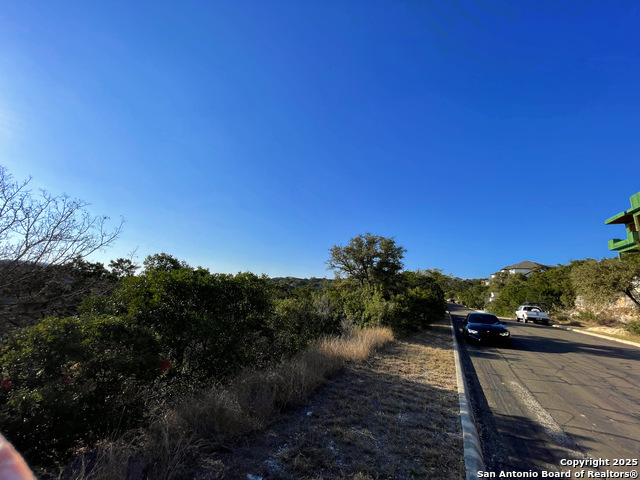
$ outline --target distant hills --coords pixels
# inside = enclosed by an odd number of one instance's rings
[[[276,284],[283,285],[287,285],[291,289],[302,287],[311,287],[315,289],[319,289],[333,282],[333,279],[321,278],[314,277],[308,278],[300,278],[288,276],[286,277],[273,277],[269,279]]]

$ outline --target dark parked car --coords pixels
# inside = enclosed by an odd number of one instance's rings
[[[511,346],[512,342],[511,335],[509,331],[495,315],[488,313],[483,313],[473,312],[468,314],[465,320],[463,331],[464,338],[467,343],[490,344],[499,344],[505,346]]]

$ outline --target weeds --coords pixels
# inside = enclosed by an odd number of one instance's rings
[[[574,317],[575,319],[590,322],[598,322],[598,317],[596,313],[590,310],[583,310],[577,313]]]
[[[283,414],[261,434],[233,444],[228,451],[211,453],[202,464],[209,465],[202,478],[213,479],[252,478],[276,478],[284,480],[332,478],[337,479],[359,479],[391,478],[402,480],[422,478],[457,479],[464,477],[464,469],[455,368],[449,325],[434,325],[430,330],[389,343],[365,361],[348,364],[329,384],[304,404],[304,408],[293,409]]]
[[[391,330],[383,327],[353,329],[339,337],[325,337],[288,361],[268,370],[246,370],[225,386],[218,386],[183,399],[172,407],[157,407],[149,427],[136,441],[139,445],[121,440],[117,442],[106,442],[92,455],[85,455],[76,460],[74,470],[59,476],[59,480],[109,480],[117,478],[155,478],[163,480],[174,480],[188,478],[200,452],[205,446],[214,450],[226,449],[226,445],[249,433],[263,430],[278,413],[303,401],[331,375],[342,368],[345,363],[364,360],[377,348],[394,339]]]
[[[638,321],[634,321],[636,322],[631,322],[627,324],[626,323],[625,329],[631,333],[635,335],[640,335],[640,322]]]

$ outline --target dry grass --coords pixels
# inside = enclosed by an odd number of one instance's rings
[[[599,320],[591,320],[583,318],[571,317],[564,316],[557,319],[554,323],[563,327],[568,327],[575,330],[580,331],[592,332],[609,337],[619,339],[640,343],[640,335],[631,332],[625,329],[624,324],[611,319],[611,325],[603,325]]]
[[[145,432],[132,432],[120,438],[106,440],[100,443],[95,450],[76,457],[72,465],[62,470],[57,476],[57,480],[101,480],[148,479],[166,480],[191,478],[195,459],[203,442],[194,435],[179,428],[170,411],[168,415],[158,415]]]
[[[144,433],[131,440],[122,439],[103,443],[97,451],[78,458],[73,468],[58,476],[62,480],[108,480],[124,478],[151,478],[165,480],[193,478],[197,463],[196,457],[204,451],[227,451],[228,446],[249,433],[263,430],[283,410],[300,404],[330,376],[342,368],[346,362],[360,361],[369,357],[373,351],[393,339],[393,333],[387,328],[371,328],[363,330],[352,330],[339,337],[324,338],[283,364],[266,371],[245,371],[227,386],[219,386],[184,399],[172,408],[158,408],[151,425]]]
[[[449,326],[441,325],[420,334],[387,344],[366,361],[349,364],[301,408],[286,413],[259,435],[254,435],[232,445],[225,452],[213,452],[204,458],[198,479],[260,478],[269,479],[406,479],[419,478],[458,479],[464,477],[464,470],[455,367]]]
[[[629,341],[640,344],[640,335],[630,332],[623,328],[617,327],[607,327],[600,326],[596,327],[579,328],[571,327],[577,330],[583,330],[595,333],[616,339],[620,339],[622,340]]]
[[[208,438],[216,437],[220,440],[234,438],[252,431],[261,430],[275,414],[304,400],[324,382],[327,377],[341,369],[346,361],[360,361],[369,357],[374,350],[389,341],[393,340],[393,334],[389,329],[380,327],[362,330],[353,330],[339,337],[328,337],[321,340],[300,354],[279,366],[266,371],[247,371],[240,375],[226,388],[215,388],[200,396],[189,398],[176,409],[177,420],[187,423],[183,428]]]
[[[366,359],[370,356],[372,351],[378,348],[393,339],[393,333],[387,328],[378,327],[361,330],[351,330],[346,334],[340,337],[325,338],[318,343],[316,347],[325,355],[331,358],[337,358],[346,361],[361,361]]]

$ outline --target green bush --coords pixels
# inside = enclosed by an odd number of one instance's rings
[[[598,322],[598,315],[592,311],[590,310],[582,310],[577,313],[573,318],[578,320],[594,322]]]
[[[335,313],[330,298],[323,294],[315,292],[308,288],[300,288],[294,291],[294,295],[288,298],[276,300],[275,305],[275,313],[270,321],[270,325],[274,332],[274,336],[276,341],[274,347],[279,353],[289,355],[299,351],[308,345],[312,341],[324,335],[337,334],[340,330],[340,317]]]
[[[345,281],[333,283],[329,291],[329,295],[347,323],[361,327],[378,326],[387,326],[400,333],[405,333],[424,329],[435,320],[442,318],[446,310],[446,305],[442,288],[429,272],[413,271],[407,271],[398,275],[395,280],[393,289],[385,289],[377,287],[362,287],[352,282]]]
[[[244,368],[266,366],[296,353],[321,336],[339,332],[344,323],[359,326],[389,326],[401,332],[419,330],[443,315],[446,308],[442,289],[432,275],[422,272],[407,272],[388,276],[386,285],[364,286],[349,279],[332,282],[323,289],[282,289],[263,276],[245,273],[235,275],[211,274],[207,269],[193,268],[168,255],[162,254],[147,258],[144,273],[138,276],[125,276],[107,297],[85,299],[78,317],[44,319],[39,325],[18,331],[8,337],[0,353],[0,427],[35,466],[62,460],[71,450],[140,424],[155,400],[178,396],[186,391],[227,380]]]
[[[137,424],[142,417],[145,402],[140,390],[162,374],[162,357],[157,340],[150,330],[117,317],[84,315],[70,318],[47,318],[38,325],[21,330],[8,337],[0,356],[0,428],[15,444],[28,460],[40,465],[64,457],[77,443],[94,441],[116,431],[129,428]]]
[[[444,304],[433,292],[419,287],[414,288],[409,288],[406,293],[397,295],[394,298],[397,307],[392,321],[387,324],[396,331],[401,332],[405,332],[418,331],[426,328],[436,319],[441,318],[445,312]]]
[[[288,298],[276,300],[271,282],[266,278],[247,273],[235,275],[213,274],[203,268],[194,269],[165,255],[148,264],[144,275],[123,279],[109,297],[84,301],[80,317],[46,319],[36,326],[19,331],[7,338],[0,356],[0,430],[7,434],[28,459],[38,465],[61,459],[76,445],[85,445],[118,431],[135,426],[142,421],[150,400],[175,396],[189,390],[229,378],[244,367],[262,367],[295,353],[321,335],[338,332],[340,316],[335,314],[330,298],[310,291],[300,291]]]
[[[635,321],[629,323],[625,325],[625,329],[631,333],[636,335],[640,335],[640,323],[639,321]]]
[[[172,366],[169,376],[188,380],[192,383],[209,382],[226,378],[248,365],[262,365],[281,352],[275,352],[275,335],[271,322],[274,310],[273,285],[265,278],[247,272],[235,275],[213,274],[202,268],[195,269],[178,263],[171,268],[158,268],[147,271],[142,276],[125,278],[106,301],[87,302],[85,306],[88,311],[106,313],[120,316],[132,322],[149,328],[156,334],[162,349],[168,353]]]
[[[332,317],[333,324],[337,326],[347,325],[353,327],[363,327],[369,325],[379,325],[384,312],[384,299],[378,287],[362,286],[349,280],[338,280],[317,294],[316,307]]]

